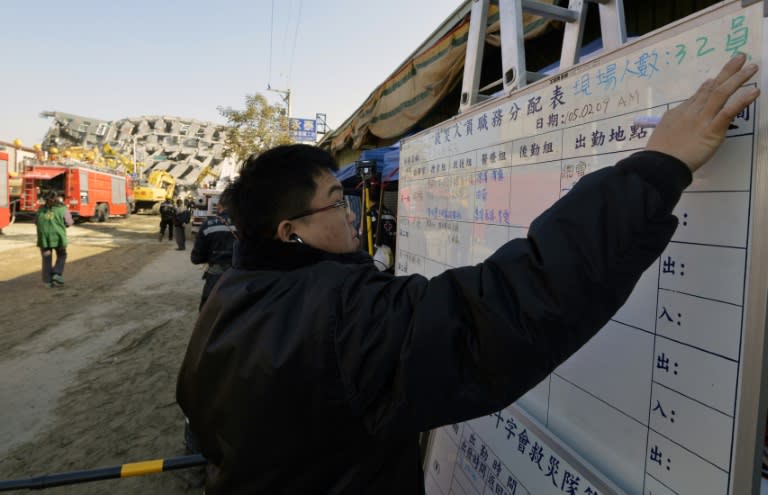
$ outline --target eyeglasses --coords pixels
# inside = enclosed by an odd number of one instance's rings
[[[341,199],[325,207],[314,209],[307,210],[299,214],[289,218],[290,221],[294,220],[321,212],[338,208],[344,208],[349,213],[349,202],[345,199]]]

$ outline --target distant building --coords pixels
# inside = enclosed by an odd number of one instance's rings
[[[175,177],[178,185],[191,185],[199,183],[205,175],[219,176],[224,160],[224,126],[217,124],[178,117],[162,116],[145,116],[108,121],[66,113],[46,111],[40,115],[54,119],[41,145],[44,150],[55,147],[61,150],[71,146],[94,147],[102,149],[106,143],[115,151],[145,164],[142,173],[146,174],[153,170],[165,170]]]

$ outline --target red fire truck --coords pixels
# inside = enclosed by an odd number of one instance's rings
[[[103,222],[111,215],[119,215],[130,216],[134,202],[132,181],[129,175],[111,170],[95,168],[81,163],[38,162],[31,165],[26,165],[22,174],[22,190],[18,212],[36,212],[42,202],[43,195],[50,190],[55,191],[62,199],[76,221],[83,221],[93,219]]]
[[[4,152],[0,152],[0,230],[11,223],[12,217],[10,198],[9,175],[9,159],[8,154]]]

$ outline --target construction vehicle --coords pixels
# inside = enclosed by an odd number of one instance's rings
[[[134,197],[135,201],[134,208],[134,212],[141,210],[150,210],[154,213],[159,213],[159,209],[160,205],[164,200],[173,198],[176,185],[176,180],[170,173],[160,170],[154,170],[149,175],[146,180],[140,180],[134,189]]]
[[[22,175],[22,191],[17,211],[20,213],[33,214],[43,202],[42,198],[49,190],[57,193],[76,221],[92,219],[103,222],[111,215],[130,216],[134,202],[132,178],[124,173],[70,160],[65,162],[51,161],[46,162],[40,161],[29,162],[25,164]]]
[[[14,219],[14,212],[21,196],[22,182],[21,176],[19,172],[19,165],[25,161],[30,159],[31,152],[34,152],[34,159],[42,159],[43,155],[41,145],[37,144],[30,148],[24,146],[19,139],[15,139],[12,143],[0,142],[0,149],[5,148],[7,150],[3,159],[8,161],[8,167],[7,171],[10,194],[10,216],[11,214],[10,222],[13,223]]]
[[[199,188],[205,188],[206,185],[211,182],[215,183],[219,178],[219,173],[214,170],[210,165],[206,165],[208,166],[203,167],[194,182],[194,185]]]
[[[126,156],[118,152],[108,144],[104,144],[102,148],[94,147],[90,148],[78,146],[70,146],[59,151],[55,148],[49,148],[49,152],[54,159],[61,158],[68,160],[74,160],[92,165],[101,168],[105,168],[130,174],[139,178],[133,189],[134,201],[131,205],[133,213],[143,210],[148,210],[154,213],[159,213],[159,206],[166,199],[172,199],[175,191],[176,179],[166,171],[154,171],[144,180],[138,172],[142,164],[135,162]]]
[[[22,180],[20,175],[14,174],[9,171],[8,174],[9,178],[8,179],[10,194],[10,202],[14,205],[19,201],[21,194],[22,184]]]
[[[7,153],[0,152],[0,230],[11,223],[14,217],[12,210],[12,205],[10,199],[9,168],[9,158]]]

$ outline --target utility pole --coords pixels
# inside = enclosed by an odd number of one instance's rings
[[[268,84],[267,89],[269,91],[275,92],[281,95],[282,100],[283,100],[287,107],[287,113],[286,117],[290,119],[291,111],[291,89],[284,90],[274,89]]]
[[[140,166],[138,165],[137,160],[136,147],[137,135],[133,134],[132,136],[131,134],[132,144],[133,174],[137,174],[137,179],[141,184],[142,180],[142,171]]]
[[[327,118],[325,113],[316,113],[316,130],[317,134],[325,134],[329,132],[329,128],[327,124]]]

